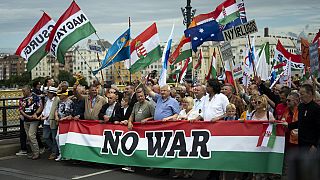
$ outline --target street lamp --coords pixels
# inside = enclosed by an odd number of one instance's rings
[[[191,0],[187,0],[187,4],[185,8],[183,8],[181,7],[182,14],[184,18],[183,22],[184,26],[185,24],[187,29],[191,23],[192,20],[196,12],[196,9],[194,9],[192,10],[191,4]]]
[[[196,12],[196,9],[192,9],[191,4],[191,0],[187,0],[187,4],[185,8],[183,8],[181,7],[182,14],[184,18],[183,23],[185,26],[186,24],[186,28],[187,30],[190,25],[192,20]],[[191,71],[187,71],[186,75],[185,77],[186,81],[191,81],[192,83],[192,69]]]

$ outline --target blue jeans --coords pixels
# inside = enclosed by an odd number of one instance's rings
[[[57,129],[51,129],[49,125],[44,125],[43,128],[43,137],[45,142],[49,148],[52,153],[56,155],[58,155],[59,154],[57,143],[56,141]]]

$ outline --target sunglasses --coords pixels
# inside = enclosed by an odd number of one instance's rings
[[[257,101],[256,104],[262,104],[262,101]]]

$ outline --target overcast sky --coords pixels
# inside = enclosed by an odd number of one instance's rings
[[[105,39],[112,43],[121,34],[128,28],[128,18],[130,15],[132,21],[131,36],[135,37],[153,22],[157,23],[160,41],[166,41],[171,29],[173,23],[175,22],[174,41],[178,41],[182,36],[184,28],[182,15],[180,7],[185,7],[187,0],[76,0],[78,4],[90,20],[101,38]],[[245,2],[248,20],[255,19],[260,33],[263,33],[263,28],[268,26],[273,34],[292,32],[299,33],[303,30],[307,32],[317,32],[320,27],[320,15],[319,10],[320,4],[320,0],[247,0]],[[0,48],[12,48],[16,49],[41,16],[42,14],[41,10],[46,11],[56,22],[61,14],[67,9],[72,0],[0,0]],[[192,0],[192,7],[197,9],[196,14],[206,13],[214,10],[216,6],[222,2],[222,0]],[[94,40],[98,37],[91,36]]]

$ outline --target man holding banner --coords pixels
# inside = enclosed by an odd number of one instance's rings
[[[133,122],[139,122],[143,124],[147,122],[148,121],[153,120],[154,112],[154,107],[150,102],[146,100],[144,92],[143,91],[141,92],[136,92],[135,96],[136,95],[138,102],[135,103],[130,117],[129,116],[129,120],[126,122],[122,122],[125,126],[127,122],[128,127],[129,130],[131,131],[133,127]],[[133,172],[135,172],[135,169],[132,167],[128,166],[121,169],[124,171]]]

